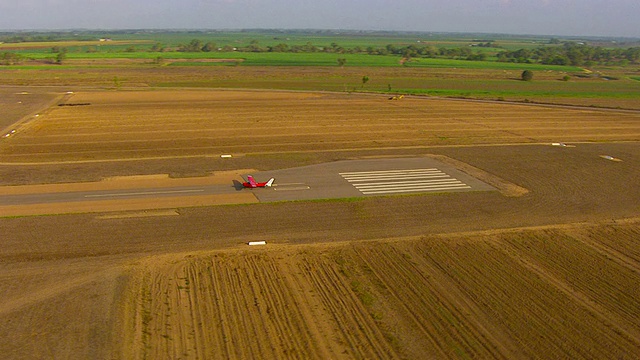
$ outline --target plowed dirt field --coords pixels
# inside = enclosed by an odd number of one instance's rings
[[[630,225],[609,225],[523,230],[345,244],[224,251],[176,255],[146,260],[130,272],[131,279],[124,294],[123,325],[125,344],[122,358],[196,358],[219,359],[274,358],[430,358],[447,359],[470,358],[601,358],[633,359],[640,355],[640,263],[614,244],[603,245],[609,232],[621,232],[618,241],[638,252],[640,227],[635,223]]]
[[[421,98],[405,98],[399,101],[388,100],[386,96],[283,92],[199,91],[147,91],[87,92],[70,95],[61,106],[54,106],[8,140],[0,143],[0,156],[3,162],[51,162],[89,160],[207,156],[219,156],[223,154],[252,154],[286,152],[348,151],[370,149],[422,148],[430,146],[603,141],[640,141],[640,113],[446,100],[432,100]]]

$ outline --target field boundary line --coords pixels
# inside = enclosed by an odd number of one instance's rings
[[[488,243],[498,250],[503,252],[525,268],[543,279],[551,286],[575,301],[578,304],[590,312],[604,324],[611,327],[615,327],[619,333],[635,344],[640,344],[637,339],[640,339],[640,331],[626,325],[623,318],[601,306],[587,295],[573,287],[569,284],[546,271],[543,266],[539,264],[528,256],[520,252],[511,245],[503,241],[492,241]]]
[[[597,252],[609,257],[620,265],[640,275],[640,266],[637,265],[637,261],[627,256],[621,252],[608,246],[603,244],[600,244],[587,238],[589,237],[579,233],[571,236],[576,240],[591,248]]]
[[[16,130],[18,132],[29,128],[32,124],[38,117],[43,115],[51,111],[54,104],[62,102],[73,95],[65,93],[66,94],[59,94],[50,101],[44,105],[42,109],[34,111],[24,116],[12,124],[11,124],[5,128],[0,130],[0,134],[4,134],[12,130]],[[37,118],[36,115],[39,115]]]

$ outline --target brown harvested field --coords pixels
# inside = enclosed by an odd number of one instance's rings
[[[21,285],[3,286],[2,318],[3,353],[11,358],[111,358],[122,359],[169,358],[245,359],[250,358],[436,358],[440,359],[483,358],[520,359],[530,358],[635,359],[640,355],[640,265],[636,256],[620,251],[624,248],[640,253],[638,220],[628,223],[587,224],[343,243],[292,246],[272,245],[264,248],[197,251],[136,259],[124,256],[40,260],[37,267],[18,264],[3,271],[3,278],[19,279]],[[609,243],[609,233],[617,233],[619,245]]]
[[[235,358],[456,358],[467,357],[498,358],[611,358],[634,359],[640,354],[638,339],[638,258],[619,251],[623,248],[638,254],[640,230],[636,224],[564,227],[474,234],[433,235],[418,239],[404,239],[329,245],[269,245],[266,249],[244,250],[197,251],[168,255],[145,251],[137,255],[108,255],[95,252],[106,245],[110,252],[127,251],[130,241],[140,236],[119,231],[103,240],[105,245],[73,247],[63,251],[64,257],[40,258],[37,240],[28,245],[33,249],[17,258],[5,258],[2,272],[4,297],[1,304],[3,351],[10,358]],[[605,246],[611,232],[622,246]],[[199,246],[215,249],[216,238],[210,238]],[[54,242],[57,235],[39,236],[32,232],[32,236]],[[175,244],[172,251],[180,251],[180,244]],[[73,236],[83,239],[81,231]],[[176,234],[166,240],[181,238]]]
[[[368,149],[422,148],[435,146],[565,142],[640,141],[640,113],[448,100],[435,100],[408,97],[400,101],[389,101],[386,96],[279,92],[215,91],[158,91],[87,92],[72,94],[63,104],[76,106],[57,106],[31,122],[22,131],[0,144],[0,157],[7,163],[178,157],[229,154],[252,154],[286,152],[346,151]]]
[[[15,124],[25,117],[33,116],[54,104],[52,103],[63,96],[58,90],[34,89],[26,87],[0,87],[0,107],[1,111],[0,122],[0,138],[8,132],[15,128]]]
[[[134,359],[367,358],[636,359],[640,357],[640,179],[639,120],[638,113],[406,98],[395,102],[379,96],[313,93],[209,91],[78,92],[64,103],[92,105],[54,107],[23,126],[16,136],[0,141],[0,182],[4,184],[99,180],[108,176],[169,173],[198,175],[221,170],[278,168],[365,156],[445,155],[530,191],[519,197],[506,197],[495,191],[323,201],[192,207],[158,210],[0,218],[0,352],[6,358]],[[575,142],[576,147],[547,146],[554,141]],[[266,240],[267,246],[247,247],[251,240]],[[219,153],[249,154],[221,160]],[[601,158],[603,154],[621,158],[621,163]]]

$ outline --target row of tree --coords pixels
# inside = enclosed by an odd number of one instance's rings
[[[246,52],[269,52],[292,53],[316,53],[321,52],[325,53],[348,54],[391,55],[399,55],[405,58],[424,57],[429,57],[433,58],[438,57],[474,60],[487,60],[486,52],[474,52],[470,47],[450,48],[437,48],[433,46],[423,46],[411,45],[404,47],[400,47],[390,44],[383,47],[375,47],[371,46],[364,48],[360,46],[349,48],[342,47],[336,43],[332,43],[328,46],[320,47],[308,42],[302,45],[289,45],[285,43],[281,43],[276,45],[262,46],[256,41],[251,41],[248,45],[240,47],[232,47],[228,45],[223,47],[217,48],[215,43],[210,42],[204,43],[200,40],[194,39],[188,44],[179,45],[176,51],[187,52],[201,52],[220,51],[227,52],[231,51]],[[158,51],[171,50],[165,48],[160,44],[155,44],[149,51]]]
[[[345,48],[333,42],[329,46],[319,47],[309,42],[302,45],[290,45],[283,43],[271,46],[262,46],[255,40],[245,46],[236,48],[228,45],[218,48],[214,42],[205,42],[195,39],[185,45],[180,45],[174,49],[165,48],[162,44],[156,43],[148,50],[152,52],[159,52],[175,50],[183,52],[210,52],[214,51],[265,52],[310,53],[319,52],[341,54],[398,55],[406,59],[417,58],[437,58],[460,59],[480,61],[487,60],[488,56],[486,51],[473,51],[471,47],[447,48],[443,47],[439,48],[429,45],[418,45],[398,46],[390,44],[383,47],[375,47],[371,46],[364,48],[358,46],[351,48]],[[590,66],[596,64],[619,65],[640,64],[640,47],[618,48],[606,48],[579,43],[567,42],[559,46],[544,46],[533,49],[505,50],[498,50],[495,56],[499,62],[535,63],[555,65]],[[23,59],[21,55],[7,52],[0,55],[0,65],[12,65],[20,63]],[[66,57],[67,49],[56,46],[51,49],[52,53],[56,54],[55,63],[61,63]],[[131,52],[136,51],[135,47],[131,46],[124,51]]]
[[[0,54],[0,65],[14,65],[19,64],[23,61],[23,57],[22,55],[10,52],[3,52],[5,53]]]
[[[18,65],[22,63],[26,58],[22,55],[17,53],[9,52],[5,52],[0,54],[0,65],[10,66],[11,65]],[[52,51],[57,54],[53,57],[48,59],[51,63],[62,64],[66,57],[67,52],[66,48],[62,48],[62,50]]]
[[[210,42],[203,43],[199,40],[193,40],[188,44],[179,46],[178,51],[190,52],[211,51],[268,52],[311,53],[320,52],[342,54],[398,55],[408,59],[417,57],[428,58],[441,58],[483,61],[488,59],[488,51],[474,51],[470,46],[454,48],[437,47],[430,45],[418,45],[398,46],[391,44],[381,47],[370,46],[365,48],[358,46],[347,48],[341,46],[336,43],[332,43],[328,46],[318,47],[309,42],[303,45],[289,45],[285,43],[268,46],[262,46],[255,40],[246,46],[235,48],[228,46],[217,48],[215,44]],[[505,62],[528,63],[537,63],[549,65],[561,65],[588,66],[596,64],[614,64],[625,65],[631,63],[635,64],[640,63],[640,47],[620,48],[606,48],[571,42],[567,42],[559,46],[544,46],[533,49],[505,50],[496,50],[497,61]],[[496,46],[488,42],[475,46],[480,47]],[[162,48],[158,43],[151,50]]]
[[[563,46],[548,47],[541,47],[534,49],[521,49],[514,51],[502,51],[497,54],[498,61],[506,62],[529,63],[537,63],[553,65],[561,65],[588,66],[596,64],[616,64],[623,65],[631,63],[636,64],[640,63],[640,47],[620,48],[606,48],[577,43],[564,43]]]

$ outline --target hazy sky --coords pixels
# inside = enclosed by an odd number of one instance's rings
[[[399,30],[416,31],[509,33],[518,34],[607,36],[640,37],[640,0],[0,0],[0,29],[127,29],[152,28],[205,29],[280,28],[311,29]]]

